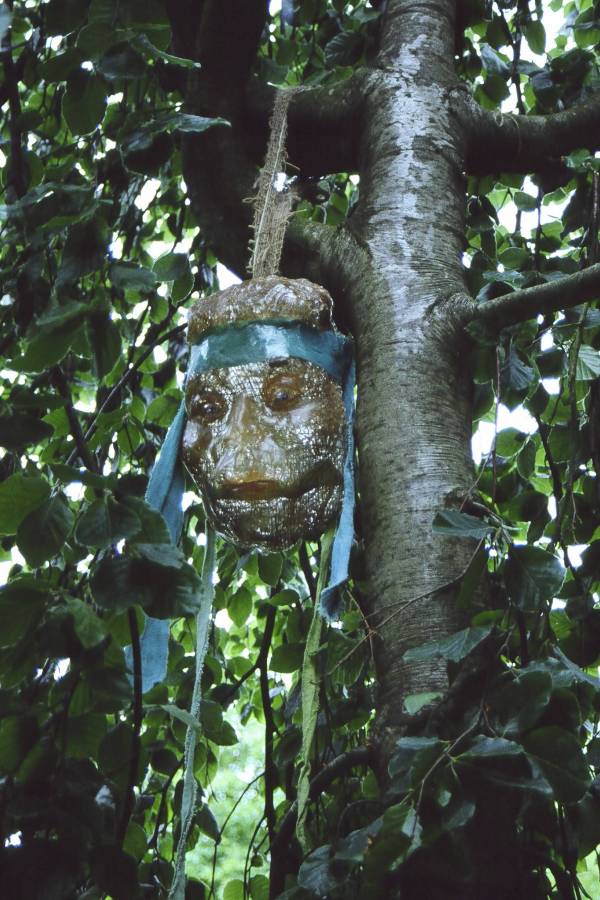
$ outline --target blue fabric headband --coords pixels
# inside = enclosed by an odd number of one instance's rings
[[[344,464],[342,509],[333,543],[329,582],[321,594],[320,609],[323,616],[329,620],[335,618],[339,608],[339,588],[347,580],[349,560],[353,537],[354,483],[353,471],[354,443],[353,433],[355,370],[352,339],[331,331],[322,331],[294,322],[256,322],[232,325],[206,333],[192,348],[186,382],[193,376],[205,370],[267,361],[272,359],[293,357],[306,360],[324,369],[342,386],[347,432],[347,450]],[[146,493],[146,501],[164,516],[174,543],[178,543],[183,523],[181,500],[184,488],[184,478],[180,450],[186,418],[184,399],[169,429],[159,456],[153,468]],[[166,674],[168,651],[169,622],[148,617],[141,641],[143,692],[149,690],[154,684],[163,680]]]

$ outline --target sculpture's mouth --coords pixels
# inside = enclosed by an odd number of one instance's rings
[[[247,480],[242,477],[235,478],[230,477],[222,481],[218,486],[213,495],[216,500],[259,501],[281,499],[296,500],[315,488],[326,489],[332,489],[342,484],[342,473],[329,461],[321,461],[296,477],[289,480],[281,478],[258,478],[250,476]]]
[[[219,490],[217,495],[219,499],[227,499],[252,501],[255,500],[265,500],[286,497],[296,496],[296,493],[291,491],[279,481],[265,479],[243,482],[229,482],[224,484]]]

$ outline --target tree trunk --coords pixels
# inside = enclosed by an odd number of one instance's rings
[[[454,114],[454,98],[460,90],[454,71],[455,1],[422,3],[411,0],[390,0],[382,25],[380,49],[374,64],[337,88],[300,93],[290,108],[290,144],[306,155],[309,170],[321,141],[328,144],[323,157],[333,172],[335,153],[329,145],[331,135],[319,132],[320,108],[352,106],[352,127],[359,132],[360,201],[347,226],[337,229],[297,222],[291,224],[283,269],[285,274],[309,276],[330,288],[356,339],[358,362],[357,438],[359,446],[361,511],[371,621],[379,631],[377,667],[380,692],[377,713],[377,732],[392,739],[404,721],[403,701],[406,695],[443,689],[448,685],[443,664],[405,664],[401,658],[406,648],[446,636],[462,624],[450,584],[465,570],[471,547],[432,533],[432,521],[439,508],[459,505],[473,480],[470,446],[471,429],[469,380],[465,371],[464,337],[450,297],[465,291],[461,259],[464,237],[466,117]],[[196,215],[216,241],[221,258],[243,274],[240,248],[248,244],[247,217],[227,215],[233,183],[250,180],[239,172],[243,151],[236,151],[230,178],[224,142],[240,143],[239,132],[232,130],[187,137],[184,147],[185,173]],[[200,59],[204,66],[191,84],[190,109],[204,113],[234,109],[221,94],[211,105],[201,83],[214,87],[210,58]],[[309,117],[311,101],[315,101],[315,129],[311,143],[299,136]],[[197,158],[220,161],[213,179],[201,174]],[[220,190],[224,194],[216,233],[213,220]],[[353,155],[348,137],[341,151],[346,160]],[[246,147],[256,144],[256,128],[247,136]],[[250,106],[261,92],[249,91]],[[291,158],[302,170],[302,159]]]
[[[371,255],[373,276],[352,286],[351,310],[358,351],[358,434],[361,505],[370,601],[376,627],[381,626],[377,664],[380,695],[377,713],[378,728],[395,731],[403,716],[403,699],[409,694],[444,689],[447,675],[439,665],[403,663],[402,653],[413,645],[438,639],[461,626],[452,591],[439,588],[456,578],[467,565],[470,548],[432,533],[432,521],[438,509],[461,501],[471,482],[469,389],[461,331],[452,322],[450,295],[464,290],[461,260],[464,237],[464,137],[459,122],[450,117],[448,98],[453,89],[454,1],[432,3],[400,2],[389,4],[378,64],[366,77],[361,157],[360,203],[351,228]],[[402,612],[403,603],[424,596]]]

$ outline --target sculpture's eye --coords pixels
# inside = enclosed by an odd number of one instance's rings
[[[192,419],[199,419],[205,423],[210,423],[223,418],[227,409],[226,399],[219,393],[212,391],[202,391],[192,397],[189,414]]]
[[[297,375],[282,373],[276,373],[269,378],[265,383],[263,389],[263,396],[266,403],[273,411],[286,411],[297,406],[302,397],[302,381]]]

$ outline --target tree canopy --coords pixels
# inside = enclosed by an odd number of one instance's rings
[[[340,230],[360,214],[361,172],[357,78],[384,65],[378,55],[399,2],[315,0],[277,4],[175,0],[16,0],[0,5],[2,122],[0,130],[0,344],[5,362],[0,378],[0,560],[7,580],[0,592],[0,885],[13,900],[168,897],[179,830],[185,730],[198,733],[194,767],[200,796],[188,840],[187,900],[384,896],[413,897],[425,878],[431,898],[508,896],[538,898],[599,896],[593,856],[600,841],[599,771],[600,649],[600,326],[599,297],[600,143],[600,6],[596,0],[465,0],[457,3],[455,55],[457,119],[468,115],[472,133],[459,192],[465,203],[464,259],[467,294],[455,298],[457,324],[465,336],[462,366],[471,381],[474,428],[480,447],[469,492],[431,518],[434,537],[466,548],[467,565],[440,585],[459,610],[461,630],[431,641],[422,596],[370,605],[361,515],[343,615],[333,627],[315,617],[322,543],[301,543],[285,554],[245,551],[219,540],[213,623],[203,677],[200,722],[190,718],[198,586],[205,550],[203,509],[190,481],[186,495],[184,537],[175,549],[162,517],[143,500],[149,472],[180,401],[187,358],[185,323],[190,304],[218,289],[230,270],[245,276],[250,198],[264,150],[274,86],[300,88],[290,110],[290,184],[297,196],[283,265],[301,275],[308,245],[335,271]],[[429,686],[396,696],[398,733],[382,761],[373,724],[381,704],[373,658],[390,622],[406,611],[423,622],[420,643],[404,653],[406,664],[436,666],[451,683],[448,691]],[[167,679],[143,695],[128,669],[123,648],[138,645],[145,614],[172,620]],[[300,770],[308,798],[296,834]],[[248,782],[234,797],[231,772]],[[339,324],[348,328],[349,314],[340,303]]]

